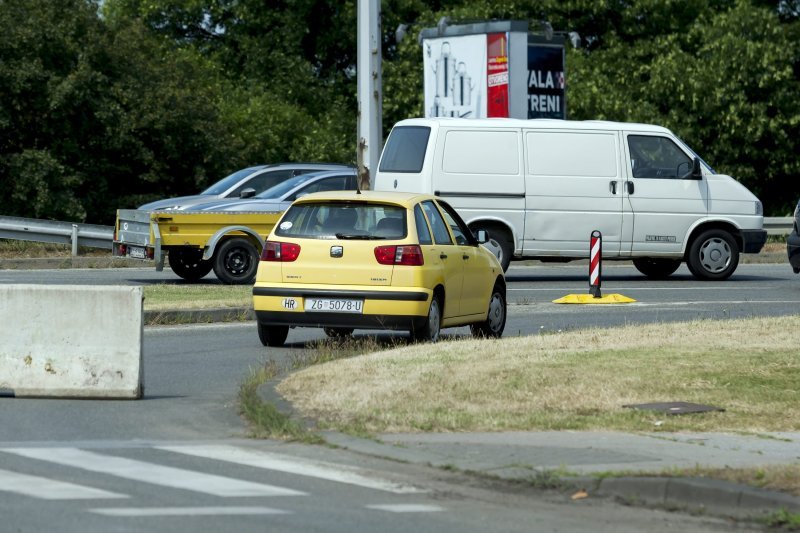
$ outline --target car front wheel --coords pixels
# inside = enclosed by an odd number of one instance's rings
[[[503,333],[506,321],[507,306],[504,288],[496,285],[493,290],[489,302],[488,311],[486,320],[469,326],[474,337],[490,337],[499,338]]]

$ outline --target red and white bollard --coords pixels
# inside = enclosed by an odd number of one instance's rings
[[[591,233],[590,242],[590,260],[589,293],[595,298],[601,298],[602,246],[602,236],[600,231],[595,230]]]

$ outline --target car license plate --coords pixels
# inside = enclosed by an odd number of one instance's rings
[[[131,258],[142,259],[146,259],[146,253],[145,248],[131,246],[128,249],[128,256]]]
[[[353,313],[361,314],[363,309],[363,300],[341,299],[309,298],[305,298],[304,303],[304,307],[306,311],[323,312],[330,312]]]

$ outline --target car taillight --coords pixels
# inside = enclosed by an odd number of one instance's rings
[[[266,241],[261,257],[261,261],[268,261],[291,262],[295,261],[298,257],[300,253],[301,248],[298,244],[270,241]]]
[[[421,249],[419,245],[409,245],[395,246],[392,245],[388,246],[379,246],[374,249],[375,257],[379,264],[390,265],[423,266],[424,261]]]

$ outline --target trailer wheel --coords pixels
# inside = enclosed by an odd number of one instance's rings
[[[214,253],[213,262],[213,269],[218,278],[225,284],[248,284],[254,282],[259,260],[259,254],[257,248],[246,238],[232,238],[224,241]]]
[[[207,275],[212,269],[212,262],[202,259],[202,250],[186,247],[176,247],[169,250],[167,254],[169,265],[175,274],[184,279],[191,282],[198,281]]]

